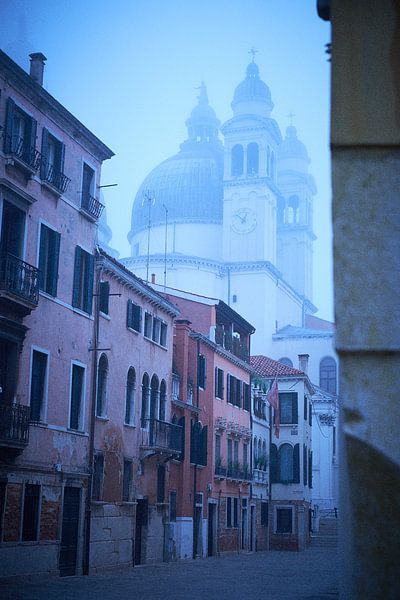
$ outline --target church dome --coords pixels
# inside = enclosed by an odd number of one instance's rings
[[[247,66],[246,73],[246,78],[236,87],[233,100],[231,104],[233,111],[240,103],[253,102],[260,102],[268,106],[270,111],[273,108],[273,104],[270,90],[266,83],[262,81],[259,75],[259,69],[256,63],[253,61]]]
[[[209,106],[205,87],[202,83],[198,104],[193,110],[186,123],[188,130],[188,139],[182,143],[178,154],[169,158],[153,169],[143,182],[136,195],[132,210],[131,230],[127,237],[130,243],[134,235],[148,226],[149,211],[146,193],[152,198],[151,213],[151,226],[165,225],[166,209],[168,209],[168,223],[222,223],[223,203],[223,148],[218,136],[219,122],[213,109]]]
[[[295,126],[291,125],[286,128],[286,134],[285,138],[280,145],[278,151],[279,159],[298,158],[303,160],[308,163],[310,162],[308,155],[307,150],[305,146],[297,137],[297,131]]]

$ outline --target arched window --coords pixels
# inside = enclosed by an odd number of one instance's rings
[[[336,395],[337,389],[337,367],[335,359],[332,357],[324,357],[320,363],[320,386],[323,390]]]
[[[258,438],[254,437],[253,444],[253,450],[254,464],[255,468],[258,460],[258,454],[257,439]]]
[[[294,223],[298,223],[299,221],[299,198],[297,195],[293,195],[289,197],[288,202],[288,206],[291,211],[292,219],[290,222]]]
[[[263,470],[266,471],[267,469],[267,455],[266,442],[264,439],[262,446],[263,467]]]
[[[279,475],[278,452],[277,447],[275,444],[271,444],[270,447],[270,480],[271,484],[274,483],[278,483],[279,481]]]
[[[98,365],[97,387],[96,404],[96,416],[104,417],[106,413],[107,382],[108,374],[108,360],[106,354],[101,354]]]
[[[258,174],[259,168],[259,152],[258,143],[253,142],[247,145],[247,175],[254,175]]]
[[[127,374],[126,393],[125,419],[125,424],[134,424],[134,408],[135,390],[136,378],[135,369],[132,367],[130,367]]]
[[[257,444],[258,448],[257,451],[258,459],[257,468],[261,469],[262,467],[262,458],[263,460],[262,451],[262,446],[261,439],[259,439]]]
[[[157,376],[153,375],[151,380],[150,389],[150,420],[152,421],[157,418],[158,413],[159,387],[159,381]]]
[[[281,483],[291,483],[293,480],[293,447],[289,444],[282,444],[279,449],[279,479]]]
[[[142,386],[141,409],[141,427],[144,428],[147,426],[148,412],[149,384],[149,377],[147,373],[144,373],[142,380]]]
[[[243,174],[243,161],[244,153],[242,145],[238,144],[232,147],[231,156],[231,176],[239,176]]]
[[[160,392],[159,413],[159,420],[164,421],[165,421],[166,415],[166,384],[164,380],[162,380],[160,386]]]
[[[279,359],[278,362],[280,362],[280,363],[290,367],[293,367],[293,364],[290,358],[286,357],[283,357]]]

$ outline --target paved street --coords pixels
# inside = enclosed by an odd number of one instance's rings
[[[127,599],[140,600],[242,600],[247,597],[256,600],[326,600],[338,598],[338,578],[337,552],[336,548],[312,548],[300,553],[282,552],[263,552],[252,554],[246,554],[152,566],[140,566],[133,569],[87,577],[73,577],[21,582],[0,580],[0,597],[4,600],[123,600]]]

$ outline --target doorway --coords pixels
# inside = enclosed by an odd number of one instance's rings
[[[241,533],[241,550],[248,550],[248,509],[247,498],[242,498],[242,510]]]
[[[76,574],[76,567],[79,523],[80,507],[80,489],[73,487],[65,487],[64,490],[62,528],[61,543],[60,547],[59,564],[60,576],[72,576]]]
[[[143,558],[142,546],[143,544],[143,529],[147,526],[148,520],[148,499],[138,499],[136,509],[135,534],[134,562],[135,565],[142,564]]]
[[[216,520],[216,504],[212,503],[208,503],[208,536],[207,553],[209,557],[215,555],[215,542]]]

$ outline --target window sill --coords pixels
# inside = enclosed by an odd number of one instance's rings
[[[162,350],[166,351],[169,349],[165,346],[164,346],[150,338],[144,335],[144,339],[153,344],[161,349],[164,349]]]
[[[124,422],[123,426],[131,429],[136,429],[136,424],[132,423],[128,423]]]
[[[67,428],[66,432],[73,434],[84,437],[86,437],[88,436],[87,432],[86,432],[82,430],[78,430],[70,428]]]
[[[137,335],[141,333],[141,331],[139,330],[137,330],[131,327],[127,326],[127,329],[131,332]],[[150,338],[145,338],[148,339]]]
[[[110,420],[109,419],[107,416],[97,415],[96,414],[96,419],[102,421],[106,422]]]
[[[99,313],[101,317],[105,319],[106,320],[110,321],[111,319],[110,315],[101,311]]]
[[[62,196],[63,192],[55,186],[53,185],[49,182],[45,180],[41,180],[41,186],[47,190],[51,193],[56,197],[58,198]]]

